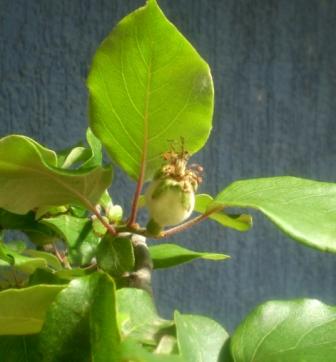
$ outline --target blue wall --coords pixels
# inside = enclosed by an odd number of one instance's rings
[[[206,182],[201,190],[214,194],[235,179],[281,175],[292,175],[328,181],[336,181],[336,100],[336,44],[335,40],[336,2],[331,0],[160,0],[160,4],[170,18],[198,49],[211,65],[216,87],[216,107],[213,133],[206,149],[199,153],[195,160],[204,165],[206,172]],[[0,0],[0,136],[10,133],[25,133],[50,147],[61,148],[72,144],[74,140],[83,139],[87,122],[87,96],[84,83],[91,59],[98,44],[122,16],[143,3],[136,0]],[[183,244],[198,250],[218,251],[230,254],[233,259],[221,263],[197,262],[174,269],[157,272],[154,277],[155,292],[160,311],[168,317],[174,308],[189,313],[199,313],[215,318],[231,330],[251,308],[263,301],[273,298],[317,297],[326,302],[336,304],[335,274],[336,256],[321,253],[294,243],[261,216],[256,214],[253,231],[242,234],[224,229],[211,222],[200,225],[190,232],[176,238]],[[129,202],[134,187],[125,176],[118,173],[113,188],[115,200],[125,204]]]

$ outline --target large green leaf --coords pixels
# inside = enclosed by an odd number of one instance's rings
[[[39,337],[39,350],[44,362],[55,361],[92,361],[120,362],[119,351],[120,338],[116,320],[116,316],[115,289],[113,280],[105,274],[101,273],[95,273],[91,275],[73,280],[66,289],[59,294],[48,310],[46,317],[45,323]],[[101,349],[101,355],[98,354]]]
[[[73,203],[82,205],[86,207],[90,207],[97,202],[105,189],[110,185],[112,176],[111,169],[107,168],[97,167],[88,171],[65,170],[57,168],[57,158],[54,152],[43,147],[28,137],[15,135],[5,137],[0,140],[0,207],[17,214],[24,214],[33,209],[38,207],[52,205],[63,205],[69,203]]]
[[[69,248],[69,258],[72,263],[88,264],[94,255],[100,239],[94,232],[92,225],[92,221],[87,218],[80,218],[69,215],[60,215],[55,217],[43,219],[39,222],[46,225],[53,229],[67,244]]]
[[[227,207],[234,206],[255,208],[261,211],[281,229],[291,237],[307,245],[323,251],[336,252],[336,184],[309,180],[292,177],[275,177],[273,178],[264,178],[238,181],[233,183],[218,195],[213,202],[209,205],[208,210],[221,206]]]
[[[177,338],[180,353],[185,362],[217,362],[220,354],[221,349],[224,343],[229,337],[226,331],[216,322],[206,317],[193,315],[183,315],[175,311],[175,318]]]
[[[231,351],[235,362],[270,362],[297,361],[314,362],[318,361],[329,362],[334,362],[336,357],[335,341],[336,331],[336,307],[332,307],[315,300],[308,300],[280,301],[273,301],[265,303],[254,310],[241,324],[237,329],[231,339]]]
[[[106,147],[111,157],[133,178],[138,178],[143,158],[146,164],[146,179],[150,178],[162,163],[161,154],[168,149],[170,140],[179,141],[183,136],[185,149],[191,154],[199,150],[205,143],[210,133],[213,109],[213,85],[208,65],[188,42],[166,18],[154,0],[148,0],[146,5],[124,18],[103,42],[95,55],[87,83],[90,94],[90,125],[93,131]]]
[[[232,215],[219,211],[220,212],[215,212],[209,215],[209,218],[216,221],[222,225],[228,227],[232,228],[239,231],[246,231],[250,229],[252,225],[252,217],[246,214]],[[207,210],[209,205],[213,202],[213,198],[209,195],[205,194],[196,194],[196,200],[194,208],[194,211],[204,214]]]
[[[164,243],[159,245],[150,246],[149,251],[154,265],[154,269],[167,268],[175,266],[181,264],[186,263],[195,259],[202,259],[211,260],[215,261],[222,260],[229,258],[229,256],[223,254],[203,252],[198,252],[187,249],[175,244]]]
[[[156,345],[158,341],[158,334],[160,330],[171,327],[174,323],[163,319],[158,316],[156,309],[151,296],[146,292],[142,290],[133,288],[123,288],[118,290],[117,291],[117,303],[119,319],[120,319],[121,331],[123,337],[129,337],[139,342],[151,345]]]
[[[46,310],[55,298],[58,293],[65,287],[61,285],[39,285],[22,289],[11,289],[0,292],[0,335],[20,335],[37,333],[40,331],[45,318]]]

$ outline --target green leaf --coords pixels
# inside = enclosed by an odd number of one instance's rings
[[[166,18],[155,1],[148,1],[147,5],[130,14],[119,23],[101,45],[95,55],[87,82],[90,94],[89,103],[90,127],[106,148],[110,156],[134,179],[138,179],[143,159],[146,166],[145,179],[150,179],[161,165],[163,152],[168,151],[171,140],[179,141],[183,136],[185,148],[191,155],[203,147],[210,133],[213,110],[213,85],[209,67],[191,45]]]
[[[0,260],[0,267],[5,267],[12,266],[16,269],[20,271],[28,274],[32,274],[37,268],[47,268],[48,264],[45,257],[41,257],[41,255],[33,257],[28,257],[21,254],[12,249],[4,244],[1,245],[2,250],[6,255],[11,257],[11,261]]]
[[[111,275],[116,277],[121,276],[126,272],[132,271],[135,261],[132,243],[130,238],[124,237],[114,237],[109,234],[107,234],[101,241],[97,248],[97,253],[96,257],[98,266]]]
[[[180,356],[174,355],[168,355],[152,353],[148,351],[142,346],[136,342],[131,340],[127,340],[122,343],[122,353],[123,361],[146,362],[185,362]]]
[[[29,335],[25,336],[0,336],[0,361],[9,362],[40,362],[41,360],[40,356],[38,356],[37,351],[36,343],[37,339],[37,335]]]
[[[89,169],[93,167],[100,166],[102,165],[103,158],[102,155],[102,147],[101,143],[98,138],[95,137],[89,127],[86,133],[86,137],[89,148],[83,147],[82,145],[78,145],[73,148],[62,151],[58,156],[58,164],[60,164],[62,168],[66,169],[71,167],[72,169],[76,164],[78,169]]]
[[[27,137],[14,135],[5,137],[0,140],[0,207],[17,214],[24,214],[33,209],[38,207],[51,205],[57,206],[69,203],[79,204],[90,209],[99,199],[104,190],[110,185],[112,177],[112,173],[110,168],[106,168],[98,167],[87,171],[65,170],[57,168],[57,158],[54,152],[43,147]]]
[[[29,212],[24,215],[18,215],[2,209],[0,209],[0,228],[3,229],[15,230],[19,230],[25,233],[29,237],[31,241],[40,245],[51,243],[55,240],[56,235],[51,229],[35,220],[35,212]]]
[[[150,254],[154,265],[154,269],[167,268],[175,266],[181,264],[189,262],[195,259],[202,259],[218,261],[219,260],[223,260],[229,258],[229,256],[223,254],[202,252],[198,252],[187,249],[175,244],[164,243],[166,244],[155,245],[149,247]]]
[[[69,215],[61,215],[54,217],[41,220],[40,223],[47,225],[55,231],[67,244],[69,248],[69,260],[73,263],[86,264],[90,262],[96,251],[96,249],[100,239],[94,232],[92,226],[92,221],[87,218],[80,218]]]
[[[29,276],[28,285],[30,286],[42,284],[48,284],[57,285],[61,284],[64,285],[68,284],[69,280],[58,277],[57,273],[52,272],[51,270],[38,268]]]
[[[318,361],[329,362],[334,362],[336,354],[335,349],[336,321],[336,307],[331,307],[316,300],[302,299],[304,300],[284,301],[273,301],[265,303],[258,307],[251,313],[247,317],[239,326],[231,338],[231,349],[234,361],[239,362],[246,362],[250,361],[261,362],[303,361],[308,362],[314,362]]]
[[[142,343],[156,346],[158,339],[160,330],[171,327],[174,323],[163,319],[158,316],[155,306],[151,297],[148,293],[142,290],[133,288],[124,288],[117,290],[117,303],[119,320],[121,332],[124,339],[127,337]]]
[[[0,241],[0,260],[4,261],[9,264],[12,265],[14,264],[14,259],[9,253],[8,255],[8,251],[6,247],[3,243],[4,242]]]
[[[71,167],[77,163],[81,161],[85,161],[88,160],[91,155],[91,151],[84,147],[79,146],[74,148],[69,152],[69,153],[65,159],[63,165],[62,163],[62,168],[66,169]]]
[[[39,285],[22,289],[11,289],[0,292],[0,335],[21,335],[38,333],[41,329],[47,309],[56,296],[64,287],[60,285]]]
[[[103,161],[102,149],[102,145],[100,141],[93,133],[90,128],[88,128],[86,134],[87,141],[90,148],[90,157],[82,164],[80,168],[83,169],[87,169],[92,167],[96,167],[102,165]]]
[[[40,251],[33,249],[28,249],[24,250],[24,255],[34,258],[44,259],[49,267],[55,270],[56,271],[62,270],[63,269],[62,265],[55,255],[52,254],[47,252]]]
[[[120,362],[120,358],[121,346],[120,348],[121,339],[118,326],[115,287],[113,280],[106,275],[104,275],[99,278],[101,279],[95,290],[94,298],[92,303],[90,317],[91,340],[92,350],[92,362]]]
[[[336,214],[335,210],[336,200],[336,184],[309,180],[292,177],[275,177],[273,178],[264,178],[238,181],[233,183],[218,195],[213,202],[209,205],[208,210],[219,206],[228,207],[232,206],[249,207],[257,209],[263,213],[281,229],[292,238],[307,245],[323,251],[336,252]]]
[[[185,362],[217,362],[220,354],[221,349],[224,343],[229,337],[227,333],[217,322],[205,317],[192,315],[183,315],[175,311],[175,316],[176,330],[179,349],[181,355],[184,359]]]
[[[66,289],[59,294],[48,310],[45,322],[39,338],[39,350],[44,362],[55,361],[92,361],[120,362],[119,349],[120,339],[116,319],[115,289],[113,280],[105,274],[101,273],[95,273],[89,276],[73,280]]]
[[[236,215],[227,214],[223,212],[215,212],[211,214],[210,213],[209,218],[216,221],[222,225],[228,227],[232,228],[239,231],[245,231],[249,230],[252,226],[252,217],[246,214]],[[196,200],[194,208],[194,211],[198,212],[202,214],[206,213],[208,206],[212,203],[213,199],[210,195],[204,194],[196,194]]]

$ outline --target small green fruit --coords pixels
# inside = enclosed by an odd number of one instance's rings
[[[151,182],[145,193],[145,201],[151,218],[162,227],[170,225],[176,225],[181,223],[191,215],[195,204],[195,195],[192,187],[185,187],[185,181],[179,182],[172,178],[160,178]]]

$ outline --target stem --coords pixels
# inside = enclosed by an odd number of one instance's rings
[[[223,207],[219,207],[196,217],[184,223],[167,230],[162,232],[158,237],[155,238],[159,239],[164,238],[186,230],[190,228],[208,218],[211,214],[219,211],[223,209]]]
[[[114,236],[117,234],[117,233],[114,227],[110,224],[103,218],[99,212],[96,207],[92,206],[90,206],[90,209],[93,213],[106,228],[111,235]]]

